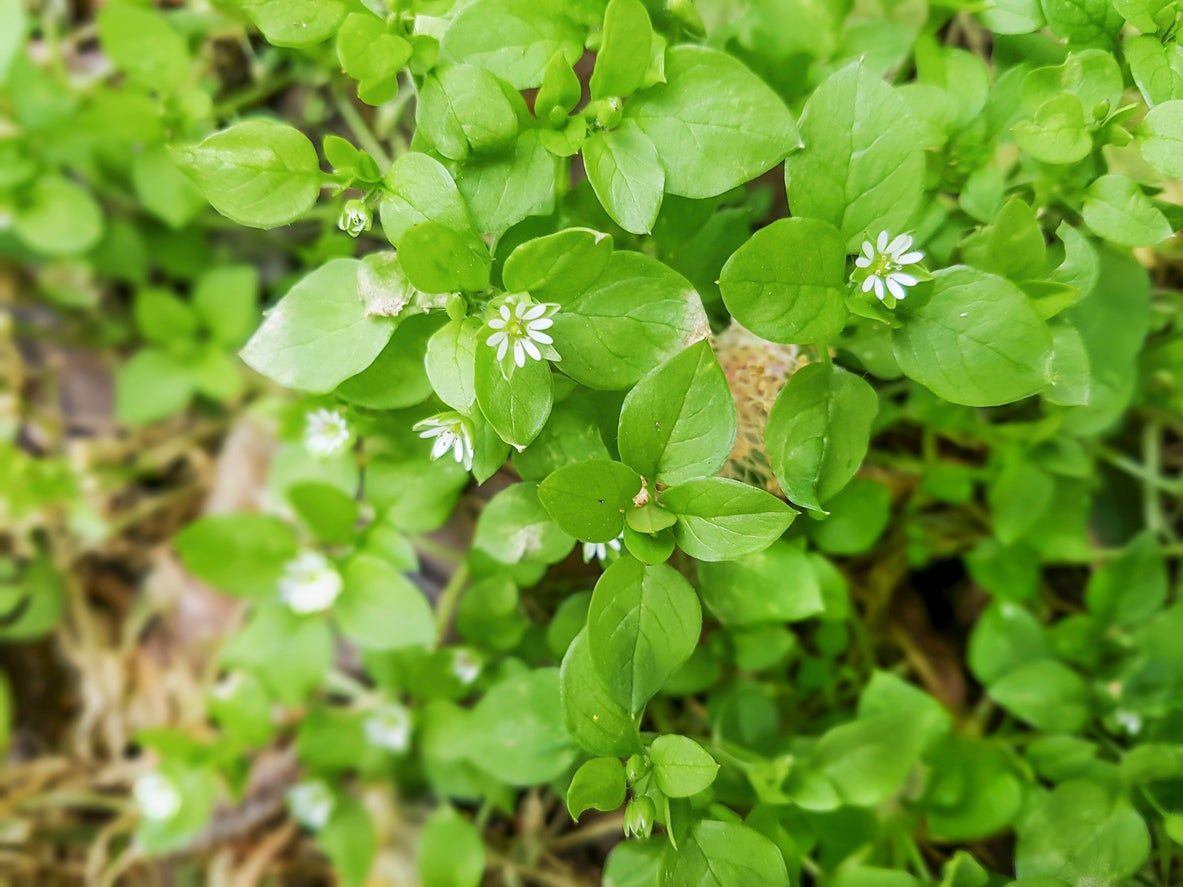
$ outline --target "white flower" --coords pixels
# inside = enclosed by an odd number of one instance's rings
[[[363,727],[367,741],[374,746],[396,753],[405,752],[409,746],[411,735],[411,714],[407,708],[397,703],[391,703],[374,710],[365,721]]]
[[[455,649],[452,655],[451,672],[463,685],[468,685],[474,682],[481,672],[481,662],[467,650]]]
[[[162,821],[171,819],[181,808],[182,798],[180,791],[172,780],[159,772],[148,772],[137,778],[133,788],[133,795],[143,816],[149,820]]]
[[[1119,726],[1128,734],[1132,736],[1137,734],[1141,731],[1143,724],[1142,718],[1135,712],[1127,710],[1120,710],[1115,713],[1115,719]]]
[[[855,261],[857,268],[866,270],[867,275],[860,286],[863,293],[869,292],[873,289],[877,298],[883,302],[889,293],[895,300],[904,300],[907,288],[913,286],[919,281],[917,277],[903,270],[906,266],[915,265],[924,259],[924,252],[911,250],[913,239],[911,235],[901,234],[892,239],[887,231],[881,231],[874,246],[870,241],[864,242],[862,253]]]
[[[305,614],[324,610],[330,607],[342,589],[342,577],[324,555],[315,551],[304,551],[285,564],[279,582],[279,593],[282,600],[296,613]]]
[[[536,304],[522,301],[512,305],[502,304],[498,310],[498,315],[488,322],[488,327],[495,331],[486,340],[486,344],[497,349],[497,360],[502,361],[512,347],[513,362],[518,367],[524,367],[527,356],[534,360],[542,360],[543,356],[537,345],[553,345],[553,338],[544,331],[550,328],[554,322],[552,316],[559,306],[544,304]]]
[[[588,542],[584,542],[582,546],[582,556],[585,563],[589,562],[594,558],[602,563],[607,561],[609,550],[617,553],[621,552],[623,535],[607,542],[596,543]]]
[[[332,814],[335,804],[332,792],[323,780],[309,780],[298,784],[289,789],[286,794],[286,799],[294,819],[302,825],[313,830],[322,829],[327,823]]]
[[[338,218],[338,228],[356,239],[363,232],[370,230],[372,223],[372,214],[364,202],[360,200],[351,200],[346,202]]]
[[[240,673],[231,673],[223,678],[213,685],[210,692],[214,698],[223,701],[231,699],[237,692],[242,682]]]
[[[321,457],[328,457],[336,455],[343,451],[350,439],[350,430],[343,416],[338,411],[321,408],[307,414],[305,423],[304,444],[309,453]]]
[[[474,445],[472,429],[469,420],[458,413],[442,413],[416,423],[413,427],[423,439],[434,439],[431,454],[431,460],[437,460],[451,451],[456,462],[463,465],[466,470],[471,470],[474,456]]]

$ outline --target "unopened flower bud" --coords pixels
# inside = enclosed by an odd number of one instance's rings
[[[626,761],[626,776],[629,784],[634,784],[648,772],[648,765],[644,758],[639,754],[634,754]]]
[[[626,807],[624,823],[624,833],[626,837],[638,837],[647,838],[651,835],[655,818],[655,808],[653,802],[647,797],[634,797]]]

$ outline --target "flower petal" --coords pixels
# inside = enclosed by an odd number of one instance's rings
[[[904,254],[896,258],[897,264],[906,265],[915,264],[923,260],[925,254],[920,251],[913,251]]]
[[[498,361],[502,361],[505,357],[509,347],[509,340],[507,336],[500,341],[497,350],[496,357]]]
[[[866,268],[870,266],[872,262],[869,258],[862,256],[856,257],[855,263],[856,267],[861,268]]]
[[[871,290],[878,278],[873,275],[868,277],[862,282],[861,291],[865,293]]]
[[[521,340],[521,345],[529,356],[535,360],[541,360],[542,356],[536,344],[528,338]]]
[[[548,334],[534,330],[529,330],[528,333],[529,338],[541,344],[553,344],[553,338]]]
[[[885,298],[884,285],[883,280],[878,277],[872,278],[876,297],[882,302]]]
[[[904,288],[900,284],[894,277],[889,276],[886,281],[886,285],[888,290],[893,297],[898,300],[904,299],[906,295]]]
[[[513,356],[515,365],[520,368],[525,365],[525,352],[521,340],[513,342]]]
[[[889,276],[900,283],[902,285],[906,287],[915,286],[918,282],[919,279],[910,274],[900,272],[896,272]]]
[[[907,250],[911,247],[913,240],[912,236],[908,234],[900,234],[891,241],[886,250],[890,254],[894,256]]]
[[[546,312],[547,308],[547,304],[537,304],[532,306],[521,315],[527,321],[535,320],[542,317]]]
[[[886,251],[890,236],[888,232],[884,230],[879,233],[876,244],[878,252],[882,253]]]

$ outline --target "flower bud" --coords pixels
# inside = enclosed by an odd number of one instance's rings
[[[638,837],[647,838],[651,835],[655,818],[655,808],[653,802],[647,797],[635,797],[627,804],[624,821],[624,833],[626,837]]]
[[[468,306],[466,299],[460,293],[454,293],[448,298],[445,308],[447,314],[450,319],[456,321],[462,320],[467,316]]]
[[[1109,114],[1111,107],[1110,101],[1107,98],[1099,101],[1094,105],[1093,112],[1093,117],[1095,121],[1103,121]]]
[[[362,233],[369,230],[372,224],[372,215],[369,209],[363,201],[354,199],[346,202],[339,217],[337,222],[339,229],[356,238]]]
[[[648,762],[639,754],[634,754],[626,761],[626,776],[629,784],[634,784],[645,775],[649,769]]]

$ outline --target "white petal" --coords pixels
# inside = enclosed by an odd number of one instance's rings
[[[520,302],[515,305],[514,312],[515,316],[520,320],[525,320],[529,307],[524,303]]]
[[[505,321],[509,321],[511,318],[511,314],[508,306],[502,304],[499,309],[499,313],[501,317]]]
[[[871,290],[878,278],[873,275],[866,278],[862,283],[861,290],[865,293]]]
[[[894,256],[907,250],[911,247],[913,240],[912,236],[908,234],[901,234],[891,241],[886,250],[890,254]]]
[[[868,260],[872,260],[874,257],[874,248],[871,241],[864,241],[863,246],[863,252]]]
[[[883,279],[876,277],[872,278],[876,297],[881,301],[885,299]]]
[[[434,427],[421,432],[418,436],[423,439],[430,439],[436,437],[445,432],[445,429],[441,427]]]
[[[896,260],[899,264],[904,265],[914,264],[923,260],[925,254],[920,251],[912,251],[898,257]]]
[[[497,350],[496,357],[498,361],[502,361],[504,359],[509,347],[509,340],[507,336],[500,341]]]
[[[521,340],[513,342],[513,353],[514,361],[517,367],[523,367],[525,364],[525,353]]]
[[[889,275],[886,282],[887,288],[890,293],[895,299],[900,300],[904,299],[906,294],[903,288],[895,278]]]
[[[496,317],[489,321],[488,325],[491,329],[498,330],[502,330],[506,325],[507,321],[500,317]]]
[[[541,318],[539,319],[532,320],[526,324],[527,329],[536,330],[544,330],[550,328],[554,322],[552,318]]]
[[[889,276],[893,278],[905,287],[910,287],[916,285],[919,279],[908,273],[896,272]]]
[[[431,459],[434,460],[438,459],[448,451],[451,445],[452,437],[450,434],[445,434],[436,439],[431,451]]]
[[[542,317],[545,313],[547,309],[547,305],[543,304],[538,304],[533,306],[532,306],[522,314],[523,319],[530,321],[535,320]]]
[[[507,333],[503,331],[499,331],[494,333],[487,338],[486,344],[492,347],[494,347],[507,338]]]
[[[878,252],[885,252],[888,244],[890,235],[887,231],[881,231],[878,236],[876,244]]]
[[[548,345],[553,343],[553,338],[548,334],[534,330],[529,330],[528,333],[529,338],[539,343]]]
[[[452,448],[455,463],[462,464],[464,460],[464,446],[461,438],[457,437]]]
[[[855,261],[856,267],[861,268],[867,268],[872,264],[871,259],[867,258],[863,256],[859,256]]]
[[[528,338],[521,340],[521,344],[527,354],[535,360],[541,360],[542,356],[541,353],[533,341]]]

